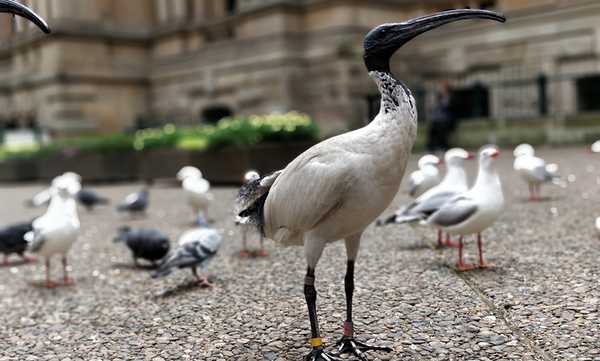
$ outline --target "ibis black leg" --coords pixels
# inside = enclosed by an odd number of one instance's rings
[[[309,317],[311,328],[311,336],[310,343],[312,347],[311,352],[303,358],[306,361],[342,361],[324,351],[318,323],[316,307],[317,293],[316,289],[314,285],[315,281],[315,276],[314,269],[309,267],[305,278],[304,291],[306,301],[308,309]]]
[[[354,261],[349,259],[347,266],[347,270],[345,278],[345,287],[347,310],[347,316],[344,325],[344,334],[341,340],[337,342],[338,350],[337,355],[349,354],[355,356],[362,361],[367,361],[368,359],[364,353],[368,351],[378,351],[391,352],[393,349],[386,347],[379,347],[371,346],[356,340],[354,337],[354,332],[352,316],[352,307],[354,287]]]

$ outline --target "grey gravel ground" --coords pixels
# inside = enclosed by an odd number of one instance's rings
[[[512,156],[505,151],[500,162],[507,201],[506,211],[498,223],[485,234],[486,255],[497,267],[491,270],[456,273],[452,267],[456,259],[455,250],[435,250],[433,233],[403,227],[369,228],[365,235],[357,268],[355,311],[357,333],[367,341],[393,347],[393,354],[370,354],[372,360],[600,360],[600,243],[593,227],[595,216],[600,214],[600,157],[574,149],[542,149],[541,156],[561,164],[561,173],[571,181],[565,189],[549,186],[544,189],[545,201],[535,204],[525,202],[526,188],[511,170]],[[152,205],[148,219],[129,221],[105,207],[89,214],[81,210],[82,234],[71,255],[75,286],[50,290],[36,288],[30,284],[43,278],[42,263],[0,268],[0,360],[300,360],[308,350],[309,329],[302,289],[305,266],[301,248],[280,249],[268,242],[269,259],[240,259],[237,255],[240,246],[239,231],[232,224],[230,207],[236,190],[232,188],[215,188],[216,201],[211,214],[216,227],[224,230],[226,242],[210,268],[217,286],[214,290],[194,287],[190,272],[181,271],[161,280],[150,280],[148,270],[133,269],[128,251],[110,242],[118,225],[158,226],[174,239],[190,225],[191,217],[177,188],[153,188]],[[345,268],[345,254],[342,243],[328,247],[317,270],[318,306],[324,339],[330,346],[341,336],[344,313],[343,279]],[[23,208],[23,200],[39,189],[40,185],[1,186],[1,224],[32,218],[42,211]],[[98,190],[117,201],[138,186],[134,185],[98,186]],[[401,193],[390,210],[408,199]],[[477,247],[469,242],[468,257],[473,257]],[[54,276],[60,277],[59,262],[55,261]]]

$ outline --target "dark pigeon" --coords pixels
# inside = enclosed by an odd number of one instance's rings
[[[91,189],[83,188],[78,192],[77,197],[78,202],[83,206],[89,211],[93,210],[96,206],[101,205],[105,205],[109,203],[109,199],[102,197],[97,193]]]
[[[12,254],[16,254],[20,256],[25,260],[27,260],[24,254],[29,244],[25,241],[24,237],[26,233],[33,231],[32,222],[28,222],[26,223],[21,223],[9,226],[0,230],[0,253],[4,254],[4,262],[6,265],[8,256]]]
[[[149,192],[147,189],[143,189],[142,191],[128,195],[123,203],[117,207],[117,211],[121,212],[125,212],[133,214],[145,213],[149,203]]]
[[[158,230],[150,229],[131,229],[128,227],[122,227],[119,231],[118,236],[113,240],[116,242],[124,242],[131,251],[133,256],[134,262],[137,267],[138,263],[137,260],[140,258],[155,263],[160,260],[168,254],[170,247],[169,238]]]

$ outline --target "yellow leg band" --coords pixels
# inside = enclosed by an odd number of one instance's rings
[[[320,338],[313,338],[309,340],[312,347],[318,347],[322,346],[322,339]]]

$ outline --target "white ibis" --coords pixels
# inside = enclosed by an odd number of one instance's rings
[[[188,203],[193,210],[195,219],[198,219],[198,222],[202,222],[201,219],[208,221],[208,209],[214,198],[210,191],[210,183],[203,176],[202,172],[198,168],[187,166],[181,169],[177,174],[177,179],[182,182],[182,187],[186,195]]]
[[[394,214],[386,219],[378,221],[377,225],[383,225],[393,223],[398,224],[411,223],[418,223],[424,220],[435,211],[444,203],[456,195],[468,190],[468,181],[464,162],[474,158],[473,154],[461,148],[454,148],[447,151],[444,156],[444,159],[447,169],[446,175],[440,184],[430,189],[408,205],[402,207]],[[454,246],[448,234],[444,245],[442,238],[442,231],[438,229],[438,246]]]
[[[557,164],[547,164],[543,159],[536,157],[534,148],[528,144],[521,144],[514,149],[513,154],[515,158],[513,165],[514,170],[520,175],[529,186],[529,191],[530,195],[529,200],[534,202],[540,200],[541,185],[544,183],[559,181],[558,168]]]
[[[310,361],[337,360],[340,354],[351,354],[365,360],[364,352],[372,350],[392,351],[391,349],[369,346],[355,339],[352,315],[355,264],[363,232],[369,224],[387,208],[398,191],[417,132],[417,108],[410,90],[390,72],[390,57],[405,43],[422,33],[457,20],[477,18],[505,21],[505,17],[490,11],[465,9],[445,11],[434,15],[424,16],[406,22],[383,24],[371,30],[364,40],[364,61],[370,76],[376,84],[381,95],[381,105],[379,113],[371,123],[359,129],[327,139],[310,148],[295,159],[283,170],[246,185],[237,202],[237,214],[257,221],[265,236],[283,245],[304,246],[307,267],[304,288],[312,335],[310,342],[312,349],[304,359]],[[347,261],[345,284],[347,311],[343,337],[338,343],[337,355],[325,351],[322,341],[317,318],[315,278],[315,270],[326,244],[341,239],[345,240]]]
[[[57,285],[50,280],[50,261],[52,256],[56,255],[60,255],[62,259],[63,269],[64,275],[63,279],[65,284],[69,284],[72,282],[68,275],[67,254],[71,247],[78,237],[80,228],[80,224],[77,212],[77,205],[74,198],[74,194],[69,190],[72,189],[70,181],[60,178],[54,181],[53,187],[54,193],[50,202],[47,212],[42,216],[33,221],[33,231],[27,233],[24,237],[29,244],[29,251],[46,258],[46,287],[50,288]]]
[[[479,169],[477,178],[473,187],[468,191],[456,196],[444,204],[427,219],[427,223],[446,232],[459,235],[459,243],[458,252],[459,258],[457,266],[458,270],[466,270],[478,267],[483,268],[488,267],[483,258],[483,250],[481,233],[495,222],[503,211],[504,201],[501,182],[495,166],[495,161],[500,153],[496,147],[486,147],[479,154]],[[463,239],[465,235],[476,234],[479,254],[479,265],[468,265],[463,262]]]
[[[426,154],[418,160],[418,170],[411,173],[409,177],[408,192],[411,197],[417,198],[427,191],[440,183],[441,179],[440,173],[438,167],[440,164],[440,160],[437,156],[430,154]]]

